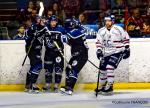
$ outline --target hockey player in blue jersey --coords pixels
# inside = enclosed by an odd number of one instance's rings
[[[98,60],[99,59],[102,58],[101,60],[100,67],[100,83],[101,85],[98,90],[96,88],[96,92],[98,92],[104,94],[112,94],[113,90],[114,76],[114,71],[118,66],[118,65],[122,59],[127,59],[130,55],[129,38],[129,36],[127,32],[122,28],[118,26],[114,25],[114,17],[110,16],[107,17],[105,17],[105,26],[98,31],[96,41],[97,53],[96,51]]]
[[[45,25],[45,19],[41,17],[37,17],[36,19],[36,23],[27,29],[25,33],[25,38],[26,44],[25,49],[26,47],[26,53],[27,51],[30,62],[30,69],[28,73],[27,74],[26,80],[26,84],[25,86],[26,90],[32,92],[37,92],[35,93],[39,92],[39,89],[37,85],[36,84],[37,79],[40,72],[42,68],[42,65],[41,52],[44,38],[47,33],[47,29]]]
[[[49,18],[49,24],[47,26],[49,30],[49,35],[46,35],[45,39],[44,37],[45,49],[46,49],[45,54],[44,61],[45,77],[45,83],[46,83],[44,87],[43,86],[43,91],[48,92],[52,91],[57,92],[58,92],[58,88],[62,78],[62,74],[64,66],[64,59],[61,55],[58,49],[55,45],[54,42],[56,42],[59,46],[62,52],[63,52],[64,46],[62,40],[62,36],[65,32],[64,28],[59,25],[58,24],[58,18],[54,15]],[[53,71],[55,71],[54,84],[54,88],[52,88],[53,75]]]
[[[67,42],[69,46],[70,44],[71,50],[71,57],[69,62],[66,68],[66,77],[65,86],[60,89],[62,93],[69,94],[67,95],[72,95],[74,87],[78,78],[79,73],[87,61],[88,57],[88,47],[86,42],[86,38],[85,36],[86,30],[80,25],[79,21],[78,21],[74,19],[67,19],[65,22],[65,28],[67,32],[66,36],[68,41]]]

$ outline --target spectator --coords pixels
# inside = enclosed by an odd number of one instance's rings
[[[146,19],[148,20],[144,21],[143,26],[143,28],[144,32],[150,33],[150,19]]]
[[[25,29],[31,26],[32,22],[31,18],[30,17],[26,19],[23,24],[25,25],[25,27],[24,25]]]
[[[36,10],[38,10],[39,12],[40,7],[40,3],[41,1],[40,0],[36,0],[35,6]]]
[[[79,14],[79,21],[82,22],[80,23],[84,25],[87,24],[87,18],[85,14],[86,13],[83,13]]]
[[[61,8],[60,3],[59,5],[56,1],[54,4],[53,2],[52,8],[54,16],[55,14],[58,18],[58,23],[62,23],[65,19],[65,14],[63,10]]]
[[[62,5],[63,3],[65,13],[67,18],[72,18],[74,16],[78,16],[78,15],[80,8],[80,1],[82,0],[62,0]]]
[[[105,24],[104,17],[104,13],[103,12],[99,13],[98,20],[99,21],[95,21],[98,22],[99,28],[101,28],[105,25],[104,22]]]
[[[26,18],[27,18],[27,14],[25,9],[21,9],[17,11],[16,14],[15,18],[21,25]]]
[[[0,40],[10,40],[10,36],[9,38],[7,27],[0,27]]]
[[[136,28],[136,24],[134,22],[130,22],[128,25],[128,33],[130,37],[138,37],[142,36],[142,34],[140,30]]]
[[[33,1],[30,1],[28,4],[26,11],[26,16],[30,16],[32,12],[32,11],[35,7]]]
[[[146,36],[150,36],[150,19],[148,19],[144,21],[143,26],[143,35]]]
[[[17,35],[12,38],[15,40],[24,40],[24,37],[25,27],[21,25],[17,31]]]
[[[16,34],[17,29],[20,25],[19,21],[15,18],[17,17],[13,17],[7,24],[6,27],[7,25],[8,31],[8,36],[12,39],[13,39],[12,35],[13,37],[15,33]]]
[[[137,8],[133,10],[132,16],[128,18],[127,23],[128,26],[130,22],[134,22],[135,24],[135,28],[141,30],[143,29],[143,20],[141,16],[140,17],[140,13],[139,8]],[[127,29],[127,27],[125,28]],[[127,31],[128,31],[129,30],[127,30]]]
[[[50,18],[53,14],[52,8],[51,10],[50,8],[47,12],[46,16],[48,17],[46,18]]]
[[[38,13],[39,12],[35,9],[33,9],[31,15],[31,19],[32,23],[35,23],[36,21],[36,19],[35,19]]]

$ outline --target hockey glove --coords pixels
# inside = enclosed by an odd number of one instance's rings
[[[103,53],[101,49],[98,49],[96,53],[97,54],[97,58],[100,59],[102,56],[103,58]]]
[[[129,46],[127,47],[125,47],[125,49],[123,53],[123,59],[126,59],[130,57],[130,50]]]

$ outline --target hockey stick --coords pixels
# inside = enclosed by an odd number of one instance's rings
[[[96,98],[98,95],[98,90],[99,84],[100,74],[101,72],[99,67],[99,69],[97,81],[96,92],[95,96],[96,94]],[[101,61],[102,57],[100,60]],[[100,62],[100,63],[101,63],[102,62]]]
[[[28,50],[22,64],[21,72],[20,70],[19,74],[21,74],[22,70],[27,58],[28,54],[29,54],[32,47],[33,43],[35,39],[35,37],[33,37],[33,40],[32,40]]]
[[[98,69],[101,69],[93,63],[93,62],[88,59],[88,62]]]
[[[67,59],[65,57],[61,49],[55,40],[54,43],[61,55],[65,60],[67,64],[68,64],[70,69],[72,68],[70,64],[69,66],[69,63]]]

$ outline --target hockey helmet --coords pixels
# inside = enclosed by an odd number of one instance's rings
[[[49,22],[54,21],[58,22],[58,20],[57,16],[53,15],[49,18]]]
[[[72,27],[72,29],[78,27],[82,26],[81,25],[80,21],[79,21],[74,18],[70,18],[72,19],[66,19],[65,22],[64,26],[66,29],[69,28],[71,29]]]
[[[104,21],[109,20],[114,22],[115,20],[115,16],[113,15],[109,15],[111,16],[107,16],[103,19],[106,20]]]

